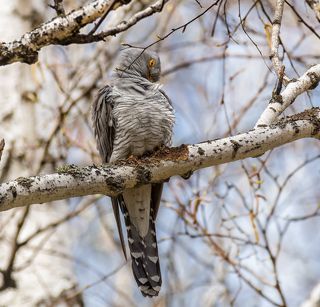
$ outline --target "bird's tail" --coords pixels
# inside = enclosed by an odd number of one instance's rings
[[[162,282],[156,237],[156,233],[153,208],[150,209],[149,226],[148,232],[145,237],[141,237],[137,229],[131,221],[127,210],[124,205],[123,208],[126,226],[130,252],[132,260],[132,268],[134,277],[142,294],[149,297],[157,296],[160,290]]]

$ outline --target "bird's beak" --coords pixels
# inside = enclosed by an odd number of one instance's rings
[[[160,74],[160,70],[158,69],[153,69],[152,72],[149,70],[148,80],[151,82],[157,82],[159,80]]]

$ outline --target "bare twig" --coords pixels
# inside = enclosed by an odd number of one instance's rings
[[[26,206],[23,210],[22,216],[18,222],[16,230],[14,236],[13,243],[11,251],[9,258],[8,264],[6,269],[1,271],[3,278],[2,284],[0,286],[0,291],[2,291],[8,288],[14,288],[16,287],[16,283],[12,275],[14,269],[14,265],[17,254],[20,247],[19,242],[18,242],[20,234],[27,219],[29,212],[30,206]]]
[[[88,34],[89,35],[90,35],[94,34],[99,27],[105,19],[109,13],[114,7],[114,6],[118,1],[119,0],[114,0],[110,5],[109,7],[97,23],[94,27]]]
[[[191,23],[198,19],[209,11],[221,1],[223,0],[217,0],[202,12],[182,25],[172,29],[172,30],[165,35],[161,37],[160,37],[152,43],[147,46],[143,47],[134,46],[130,44],[123,44],[124,46],[132,48],[137,48],[142,49],[142,52],[147,49],[164,40],[170,36],[175,32],[181,30],[182,32],[183,33]]]
[[[63,5],[63,0],[54,0],[54,4],[53,5],[49,5],[49,7],[53,8],[56,12],[58,16],[65,16],[65,11]]]
[[[285,0],[285,2],[291,9],[295,14],[298,17],[299,21],[300,22],[304,24],[318,39],[320,39],[320,35],[316,32],[316,29],[315,31],[313,24],[312,26],[307,23],[304,19],[298,12],[295,8],[294,5],[293,5],[289,2]]]
[[[1,160],[1,159],[3,151],[5,144],[5,142],[3,138],[0,142],[0,162]]]
[[[121,21],[118,25],[105,31],[103,31],[95,35],[82,34],[78,34],[73,36],[70,36],[66,39],[60,42],[61,45],[67,45],[75,43],[79,44],[83,44],[101,41],[104,41],[108,37],[117,35],[117,34],[125,31],[136,24],[141,20],[156,13],[160,13],[163,8],[164,4],[170,0],[159,0],[152,5],[143,10],[138,12],[125,21]]]

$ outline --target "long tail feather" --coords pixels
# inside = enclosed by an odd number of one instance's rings
[[[124,240],[124,238],[122,230],[120,216],[119,211],[119,207],[122,200],[122,198],[121,196],[116,198],[111,198],[112,203],[113,211],[115,218],[119,235],[120,240],[123,253],[126,260],[127,260],[126,248]]]
[[[160,290],[162,283],[156,238],[156,234],[153,209],[152,208],[150,214],[149,229],[147,234],[145,237],[141,237],[135,226],[131,223],[128,212],[124,212],[125,221],[127,229],[128,239],[130,252],[132,260],[132,270],[136,281],[142,294],[150,297],[157,296]]]

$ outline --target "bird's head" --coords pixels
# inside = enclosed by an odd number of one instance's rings
[[[156,82],[160,79],[161,68],[160,59],[157,53],[149,50],[145,50],[133,48],[129,48],[122,52],[121,58],[119,63],[116,69],[117,76],[132,75],[142,77],[147,79],[151,82]]]

